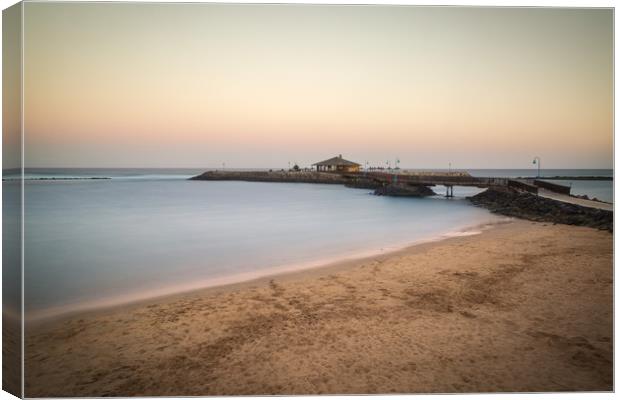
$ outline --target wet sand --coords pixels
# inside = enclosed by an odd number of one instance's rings
[[[424,393],[542,391],[612,391],[612,319],[613,235],[589,228],[518,221],[498,225],[476,236],[459,237],[413,247],[394,253],[226,287],[208,289],[54,320],[26,327],[26,396],[106,396],[362,393]]]

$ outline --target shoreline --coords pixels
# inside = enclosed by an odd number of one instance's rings
[[[514,220],[478,234],[425,243],[399,251],[324,268],[317,268],[225,287],[213,288],[69,317],[26,329],[25,344],[26,397],[172,396],[212,395],[445,393],[613,391],[613,234],[591,228]]]
[[[294,279],[299,276],[306,276],[315,273],[324,273],[329,270],[339,271],[366,261],[382,257],[388,258],[413,249],[419,246],[429,245],[457,238],[478,235],[497,226],[513,222],[515,218],[507,217],[498,217],[495,221],[480,223],[458,227],[447,232],[416,240],[383,246],[379,249],[368,249],[361,252],[357,251],[323,259],[302,263],[294,263],[266,268],[260,271],[241,273],[224,277],[202,280],[198,283],[174,285],[166,288],[144,291],[140,294],[126,295],[117,300],[98,300],[85,302],[80,306],[75,306],[68,310],[69,304],[35,312],[26,312],[31,315],[25,318],[25,324],[31,328],[94,313],[104,313],[127,307],[136,307],[208,291],[224,291],[233,290],[254,284],[260,284],[272,279]]]

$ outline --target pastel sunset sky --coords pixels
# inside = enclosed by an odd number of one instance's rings
[[[289,161],[305,166],[341,153],[346,159],[377,164],[400,157],[402,167],[422,168],[492,168],[530,168],[533,156],[541,156],[544,168],[612,168],[613,158],[613,21],[610,9],[466,8],[395,6],[350,6],[203,4],[25,3],[25,158],[27,167],[216,167],[225,162],[228,167],[286,167]]]

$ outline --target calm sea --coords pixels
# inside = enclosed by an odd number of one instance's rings
[[[111,304],[200,287],[244,280],[281,271],[323,264],[332,260],[369,255],[423,241],[475,231],[477,226],[501,219],[483,209],[472,206],[463,198],[480,190],[469,188],[455,188],[456,199],[446,199],[441,196],[421,199],[380,197],[369,194],[369,190],[348,188],[338,185],[187,181],[188,177],[198,174],[202,170],[104,169],[58,169],[54,170],[28,170],[26,177],[110,177],[110,180],[28,180],[25,185],[25,302],[27,317],[34,317],[94,306]],[[19,188],[17,182],[4,181],[5,200]],[[608,181],[595,190],[612,193],[612,182]],[[7,203],[9,212],[18,212],[19,204]],[[16,236],[4,235],[4,240],[15,240]],[[471,171],[477,175],[491,175],[478,171]],[[582,170],[581,175],[593,174]]]

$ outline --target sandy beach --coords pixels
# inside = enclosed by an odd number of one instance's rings
[[[496,226],[479,234],[418,245],[393,253],[240,284],[202,290],[49,321],[26,327],[25,358],[25,396],[110,396],[371,393],[442,393],[537,391],[612,391],[613,235],[590,228],[516,220]]]

